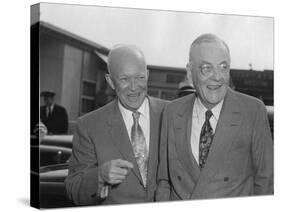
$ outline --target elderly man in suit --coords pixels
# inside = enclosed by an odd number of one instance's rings
[[[154,200],[156,188],[156,176],[158,161],[158,154],[160,121],[162,112],[165,105],[165,101],[147,96],[147,87],[148,73],[144,56],[142,52],[134,46],[126,45],[118,45],[111,50],[108,57],[108,66],[109,74],[105,75],[108,83],[115,91],[118,98],[103,107],[84,116],[78,120],[77,129],[74,135],[72,155],[70,161],[69,174],[65,182],[67,191],[69,196],[77,205],[130,203],[149,202]]]
[[[158,174],[158,186],[156,198],[159,201],[170,200],[193,199],[216,198],[241,196],[273,194],[273,144],[270,132],[265,106],[261,101],[253,97],[229,89],[230,55],[229,49],[224,41],[212,34],[203,34],[193,42],[190,49],[188,70],[190,69],[196,92],[172,102],[167,106],[163,114],[163,122],[161,136],[160,162]]]

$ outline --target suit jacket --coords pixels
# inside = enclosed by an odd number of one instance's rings
[[[64,107],[55,104],[52,112],[47,118],[46,113],[46,106],[41,106],[40,109],[40,117],[41,121],[45,124],[48,130],[48,133],[53,134],[66,134],[68,130],[68,118],[67,113]]]
[[[145,189],[143,185],[142,180],[125,125],[120,111],[118,105],[118,101],[116,100],[99,109],[88,114],[78,120],[77,129],[74,135],[72,155],[70,161],[69,174],[65,182],[67,191],[70,198],[78,205],[101,204],[133,203],[142,202],[153,201],[155,196],[156,184],[156,177],[158,161],[158,150],[160,134],[160,121],[164,107],[165,101],[155,98],[149,97],[150,115],[150,136],[147,185]],[[108,161],[120,158],[133,163],[134,168],[130,170],[125,180],[120,184],[112,186],[108,197],[102,200],[99,198],[98,189],[98,166]]]
[[[273,144],[268,122],[266,110],[262,102],[257,99],[228,89],[222,108],[213,140],[205,166],[201,171],[192,154],[190,141],[193,105],[195,98],[195,94],[187,96],[170,103],[164,113],[161,139],[160,162],[158,176],[158,186],[156,198],[158,201],[184,199],[191,199],[214,198],[240,196],[273,194]]]

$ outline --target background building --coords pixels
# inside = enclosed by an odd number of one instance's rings
[[[109,53],[109,49],[106,48],[77,36],[68,32],[64,31],[49,24],[40,22],[39,26],[39,51],[40,87],[40,91],[51,90],[56,93],[55,99],[57,103],[65,107],[68,113],[70,125],[70,132],[72,132],[73,126],[75,124],[78,117],[103,105],[109,101],[105,98],[111,95],[111,91],[108,91],[104,76],[107,71],[107,63],[101,58]],[[42,99],[39,104],[43,104]]]

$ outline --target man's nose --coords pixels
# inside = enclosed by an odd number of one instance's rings
[[[223,78],[222,73],[222,72],[219,67],[215,66],[213,70],[213,75],[212,75],[215,80],[221,80]]]
[[[135,79],[131,79],[130,86],[131,91],[132,90],[136,90],[137,86],[137,83]]]

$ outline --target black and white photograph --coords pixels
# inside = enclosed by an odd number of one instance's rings
[[[42,208],[155,202],[238,197],[274,194],[273,167],[273,116],[274,112],[273,83],[274,17],[247,16],[179,11],[152,10],[64,4],[39,3],[31,6],[31,80],[40,80],[31,82],[31,96],[35,101],[35,108],[31,121],[31,155],[32,160],[39,156],[38,161],[32,163],[31,177],[40,180],[32,185],[33,189],[39,186],[39,193],[31,193],[31,202],[36,207]]]
[[[237,197],[245,197],[274,196],[274,56],[274,17],[216,13],[102,6],[94,5],[49,3],[31,4],[30,9],[31,22],[30,27],[30,80],[31,85],[30,94],[31,102],[30,139],[31,189],[30,205],[37,208],[52,208],[135,204],[140,203],[155,203],[223,199]]]
[[[276,211],[280,204],[280,129],[280,97],[279,93],[280,79],[280,12],[278,1],[268,0],[253,1],[235,0],[195,0],[50,0],[46,2],[10,0],[2,2],[1,19],[1,130],[1,211],[30,211],[38,209],[55,209],[59,211],[95,210],[123,212],[164,211],[217,211]]]
[[[33,0],[23,1],[3,1],[1,14],[2,74],[0,86],[2,91],[1,118],[1,138],[3,144],[1,154],[1,190],[0,195],[2,211],[30,211],[36,208],[55,208],[59,211],[95,210],[136,211],[154,210],[165,211],[181,210],[198,211],[267,211],[276,209],[280,198],[280,148],[278,140],[280,131],[279,98],[280,16],[277,3],[271,0],[254,2],[239,0],[234,1],[134,0],[52,0],[42,3]]]

